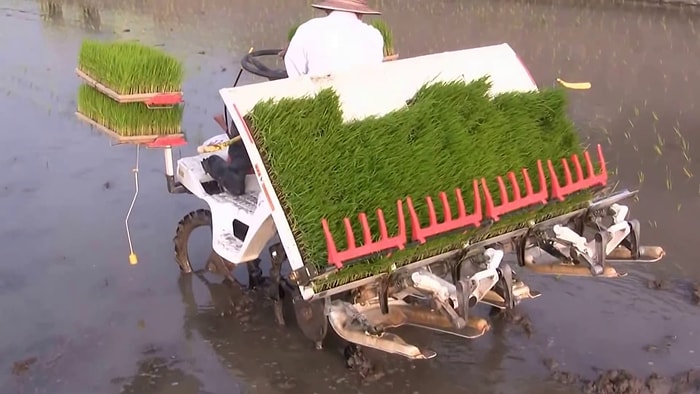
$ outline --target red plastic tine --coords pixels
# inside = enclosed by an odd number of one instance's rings
[[[437,224],[437,218],[433,202],[431,197],[429,196],[427,197],[426,198],[426,203],[428,208],[429,220],[430,226],[433,226]]]
[[[406,226],[405,217],[403,209],[403,200],[397,200],[398,223],[399,231],[395,238],[396,245],[400,250],[404,249],[406,241]]]
[[[583,175],[583,170],[580,162],[577,156],[572,156],[577,175],[577,180],[573,182],[567,160],[562,158],[565,175],[565,184],[561,186],[558,177],[550,160],[548,164],[552,184],[551,191],[552,197],[563,201],[566,196],[595,186],[605,186],[608,178],[607,170],[602,150],[602,146],[598,144],[597,148],[601,171],[596,175],[589,151],[583,152],[587,173]]]
[[[343,221],[344,223],[346,234],[346,238],[348,246],[348,249],[352,249],[356,248],[356,243],[354,233],[351,224],[350,220],[346,217]]]
[[[376,213],[377,215],[380,233],[381,240],[389,238],[388,237],[388,231],[385,219],[383,213],[382,209],[377,209]]]
[[[607,171],[607,167],[603,153],[602,146],[598,143],[597,150],[598,156],[600,168],[601,168],[601,176],[603,176],[604,174],[605,179],[605,183],[607,183],[607,178],[608,174]],[[590,158],[588,160],[590,163]],[[591,163],[591,167],[592,169],[592,165]]]
[[[512,172],[512,171],[508,173],[508,177],[511,183],[513,189],[514,199],[514,200],[518,200],[521,199],[521,195],[519,185],[514,172]]]
[[[459,219],[466,216],[466,209],[464,201],[461,192],[460,188],[456,188],[455,191],[455,195],[457,199],[458,215]],[[478,191],[478,184],[477,186],[477,193]]]
[[[482,204],[481,197],[479,189],[479,182],[475,179],[473,182],[474,209],[472,215],[475,219],[479,218],[478,219],[477,223],[483,219],[482,210]],[[461,197],[461,191],[460,193],[460,199]],[[464,206],[464,204],[461,205]]]
[[[366,214],[361,212],[358,216],[361,224],[363,236],[364,244],[366,245],[371,243],[372,241],[372,237],[371,232],[367,218]]]
[[[482,188],[485,198],[486,212],[486,216],[494,220],[498,220],[498,217],[495,212],[495,207],[493,199],[489,189],[485,178],[481,178],[481,184]]]
[[[526,169],[522,169],[522,172],[526,187],[526,195],[522,196],[515,172],[509,172],[507,175],[513,188],[513,199],[509,200],[507,196],[505,186],[501,177],[497,177],[497,179],[502,198],[500,204],[496,207],[485,178],[481,178],[481,186],[485,197],[486,205],[486,216],[495,221],[500,220],[500,216],[530,206],[540,204],[546,204],[548,196],[547,185],[542,162],[538,160],[538,177],[540,181],[540,192],[534,192],[530,178]],[[548,162],[551,168],[551,161]]]
[[[411,197],[407,197],[406,202],[408,207],[411,225],[412,233],[412,239],[421,243],[426,242],[425,237],[422,236],[421,228],[419,219],[412,201]]]
[[[501,204],[506,204],[509,200],[509,198],[507,194],[507,190],[504,182],[501,176],[497,176],[497,181],[499,186],[499,190],[501,199]]]
[[[577,180],[577,182],[582,182],[585,178],[578,156],[574,154],[573,156],[572,154],[572,160],[574,165],[574,169],[576,174]],[[590,177],[594,174],[589,174]]]
[[[443,212],[444,216],[443,221],[448,221],[452,219],[451,209],[445,192],[440,192],[439,195],[443,208]]]
[[[573,183],[573,180],[569,165],[568,166],[568,161],[566,158],[562,158],[562,163],[564,171],[565,179],[565,183],[568,185]]]
[[[546,193],[547,187],[545,172],[543,168],[542,160],[538,160],[537,164],[538,168],[538,179],[540,186],[540,192],[542,193]]]
[[[346,216],[343,220],[348,248],[343,251],[338,251],[335,244],[326,219],[322,219],[322,224],[326,241],[328,253],[328,262],[340,269],[343,267],[343,262],[396,248],[401,249],[405,249],[406,237],[406,225],[403,210],[403,200],[397,200],[398,229],[397,235],[389,238],[386,222],[381,208],[376,210],[381,239],[375,243],[372,239],[371,229],[366,214],[361,212],[358,216],[361,225],[364,242],[362,246],[357,246],[350,221]]]
[[[534,193],[532,183],[527,170],[528,169],[524,168],[523,167],[522,172],[525,184],[526,191],[526,195],[529,195]],[[538,167],[541,167],[541,163],[542,162],[538,161]]]
[[[595,171],[593,163],[590,157],[589,151],[585,151],[587,152],[584,152],[584,160],[586,165],[588,176],[591,177],[595,175]],[[601,163],[605,163],[602,160]],[[600,154],[599,152],[599,158],[600,156],[601,152]],[[604,166],[604,164],[601,165]],[[600,150],[600,145],[599,148]]]
[[[328,259],[329,264],[335,265],[339,269],[343,267],[342,261],[339,258],[336,246],[329,228],[328,221],[324,218],[322,221],[322,225],[326,242],[327,247]]]
[[[457,218],[453,217],[449,205],[449,201],[446,193],[440,192],[439,197],[443,205],[443,209],[445,216],[442,223],[432,222],[425,227],[421,227],[420,222],[411,198],[407,197],[406,201],[408,206],[412,230],[412,239],[421,243],[425,243],[427,238],[444,233],[471,226],[479,226],[482,219],[482,212],[478,181],[473,179],[474,207],[474,213],[468,216],[460,188],[455,189],[455,195],[457,199],[458,213]],[[435,213],[434,208],[431,204],[427,204],[427,211]],[[426,197],[426,202],[430,201],[430,197]]]
[[[552,161],[548,159],[547,163],[551,178],[551,196],[560,200],[563,201],[564,197],[560,195],[561,186],[559,182],[558,177],[554,168]]]

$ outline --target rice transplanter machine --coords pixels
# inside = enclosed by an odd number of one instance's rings
[[[364,213],[360,215],[366,235],[360,245],[351,234],[326,234],[329,259],[327,270],[319,270],[310,262],[304,261],[253,137],[243,117],[261,100],[304,97],[330,87],[339,95],[346,120],[385,114],[402,107],[426,81],[472,80],[489,74],[493,93],[537,90],[535,82],[510,45],[502,44],[404,59],[345,73],[317,78],[310,77],[280,78],[277,70],[271,76],[256,66],[255,52],[247,55],[242,64],[249,72],[270,77],[268,82],[219,90],[225,106],[224,121],[218,120],[225,132],[206,141],[199,149],[200,155],[178,159],[175,169],[170,145],[164,143],[169,191],[189,193],[205,201],[209,207],[189,213],[180,222],[175,238],[176,258],[183,273],[193,272],[187,249],[188,236],[197,226],[212,226],[212,253],[208,268],[230,278],[232,268],[247,264],[251,281],[257,283],[261,276],[259,261],[267,247],[272,266],[269,279],[277,320],[284,325],[279,288],[286,289],[293,297],[298,324],[306,336],[320,349],[329,325],[344,340],[362,347],[368,347],[414,359],[429,359],[436,353],[409,343],[388,330],[395,327],[409,325],[469,338],[479,337],[489,329],[489,322],[473,313],[478,303],[501,309],[512,309],[522,301],[540,295],[521,281],[505,260],[507,253],[515,256],[519,267],[542,274],[614,278],[622,276],[612,265],[623,263],[653,263],[665,256],[662,247],[640,245],[640,222],[629,218],[629,208],[622,203],[636,195],[636,191],[610,191],[604,156],[600,145],[591,153],[562,159],[567,172],[560,180],[548,164],[541,165],[538,172],[540,191],[528,186],[526,191],[516,190],[496,206],[485,183],[474,180],[475,212],[449,212],[447,201],[449,193],[438,191],[446,219],[439,224],[433,202],[429,200],[431,224],[422,228],[417,220],[399,220],[399,234],[391,238],[383,230],[379,241],[373,241]],[[465,243],[462,247],[378,274],[337,286],[321,286],[317,284],[364,257],[427,242],[433,238],[487,221],[496,222],[506,215],[543,204],[563,200],[574,193],[589,189],[598,191],[585,207],[536,223],[523,224],[519,229],[486,239]],[[232,128],[240,132],[240,138],[253,166],[245,181],[245,192],[240,195],[229,194],[201,163],[213,154],[227,160],[226,141],[230,141]],[[337,250],[333,238],[348,236],[349,249]],[[409,198],[398,207],[408,207],[409,218],[416,219]],[[519,173],[503,174],[515,185]],[[501,179],[499,193],[505,196],[505,186]],[[547,171],[551,172],[550,184],[544,184]],[[290,272],[282,276],[285,262]]]

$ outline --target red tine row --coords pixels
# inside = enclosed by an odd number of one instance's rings
[[[586,170],[585,174],[578,156],[573,154],[570,159],[574,166],[575,180],[566,157],[561,159],[564,175],[564,182],[562,186],[551,160],[546,161],[552,185],[549,191],[542,162],[537,162],[537,174],[539,190],[535,193],[527,169],[522,169],[521,173],[525,186],[524,196],[521,192],[517,175],[510,171],[506,176],[512,188],[512,196],[508,196],[506,184],[502,176],[497,178],[501,203],[496,206],[485,178],[473,181],[474,211],[467,213],[460,188],[454,191],[458,210],[457,215],[453,216],[447,195],[444,191],[438,194],[442,208],[444,221],[438,224],[436,210],[432,198],[426,197],[429,222],[427,226],[422,227],[411,198],[406,197],[411,226],[411,240],[422,244],[430,237],[469,227],[479,227],[485,218],[496,222],[504,215],[531,206],[545,204],[551,199],[562,201],[571,194],[598,186],[605,186],[608,178],[606,165],[601,146],[597,145],[597,150],[600,172],[596,173],[589,152],[583,153]],[[360,213],[358,217],[362,228],[363,242],[361,246],[357,246],[350,219],[343,218],[348,248],[341,251],[337,250],[328,222],[324,217],[322,222],[328,253],[328,263],[342,269],[344,262],[377,253],[396,249],[403,250],[408,242],[403,204],[404,200],[397,200],[398,230],[395,236],[390,238],[382,209],[378,209],[376,213],[380,234],[379,240],[373,241],[372,233],[365,213]],[[480,188],[483,193],[483,208]]]

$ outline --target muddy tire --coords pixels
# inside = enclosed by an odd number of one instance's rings
[[[188,252],[188,244],[189,238],[193,231],[198,228],[204,226],[208,226],[211,233],[212,222],[211,211],[204,209],[199,209],[188,214],[182,218],[178,224],[175,237],[173,239],[175,247],[175,258],[181,272],[188,274],[193,272],[192,266]]]

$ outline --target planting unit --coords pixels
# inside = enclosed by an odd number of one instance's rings
[[[266,248],[271,260],[268,288],[278,323],[282,325],[281,290],[291,296],[300,330],[320,349],[329,327],[355,347],[370,347],[416,360],[436,356],[433,351],[408,343],[390,331],[395,327],[409,325],[467,338],[477,338],[489,330],[489,322],[480,315],[484,306],[507,310],[540,295],[523,282],[505,258],[511,254],[516,267],[536,273],[601,278],[623,277],[612,265],[626,263],[653,263],[665,256],[662,247],[640,245],[640,222],[628,218],[629,210],[622,202],[635,196],[637,191],[611,191],[603,149],[599,145],[584,153],[575,140],[556,151],[535,150],[531,153],[515,129],[484,137],[477,125],[489,122],[488,115],[472,123],[464,121],[462,130],[444,117],[414,130],[442,136],[437,150],[414,159],[426,161],[426,173],[415,173],[415,189],[411,189],[410,175],[402,181],[385,176],[410,167],[400,149],[413,149],[420,136],[394,139],[384,152],[371,152],[378,159],[371,171],[360,165],[373,162],[362,157],[379,133],[397,133],[398,125],[383,123],[392,116],[428,105],[420,101],[433,84],[454,84],[456,90],[477,86],[481,78],[488,77],[488,94],[494,97],[499,109],[482,100],[493,116],[515,116],[519,108],[504,109],[508,100],[558,98],[557,93],[527,96],[538,88],[510,46],[504,44],[404,59],[323,77],[280,78],[281,71],[256,66],[255,56],[278,54],[278,50],[253,51],[242,60],[243,68],[272,81],[219,90],[226,112],[216,120],[225,132],[206,141],[198,150],[205,153],[179,159],[174,175],[169,151],[165,154],[169,192],[194,194],[209,206],[189,213],[179,223],[174,240],[176,260],[183,275],[194,272],[187,248],[189,236],[196,227],[206,226],[212,229],[212,252],[206,267],[233,282],[232,268],[247,265],[252,286],[262,285],[259,262]],[[468,158],[458,156],[466,144],[451,150],[450,137],[470,130],[481,149],[522,164],[488,168],[472,163],[469,172],[453,174],[467,167]],[[334,171],[348,178],[347,165],[357,165],[356,177],[387,179],[384,189],[352,189],[344,178],[336,181],[349,187],[341,193],[320,183],[295,182],[289,174],[332,181]],[[241,164],[246,153],[250,164],[243,194],[226,193],[226,171],[213,171],[206,163],[217,161]],[[302,196],[319,197],[313,193],[326,193],[328,200],[346,208],[336,212],[326,203],[304,207]],[[536,121],[553,122],[550,138],[566,134],[567,120],[553,115]],[[368,122],[383,126],[371,132],[343,134],[342,130],[361,130]],[[317,154],[303,154],[303,148],[319,145]],[[280,148],[283,134],[300,138],[285,137],[292,147]],[[335,100],[339,113],[334,115],[328,100]],[[330,172],[322,172],[319,162],[325,160]],[[384,195],[376,207],[372,194]],[[275,123],[275,114],[284,117],[284,122]],[[289,274],[282,275],[283,264],[288,264]]]

